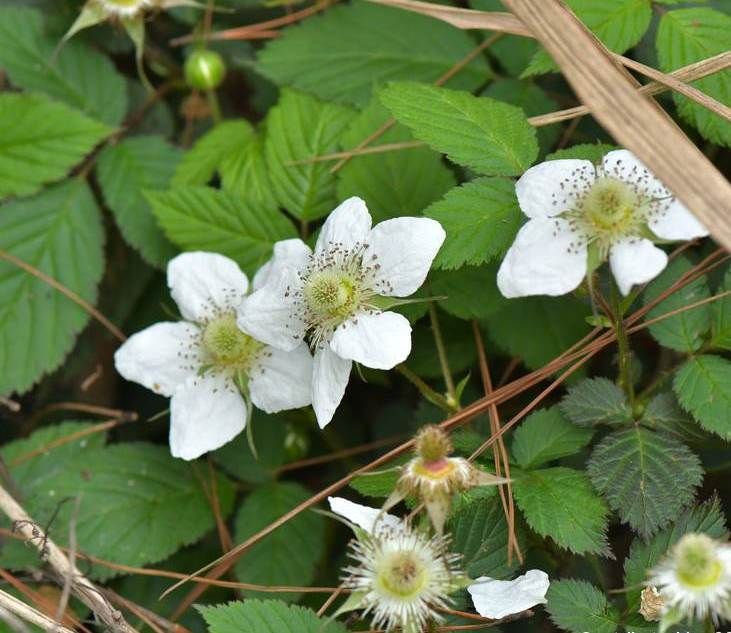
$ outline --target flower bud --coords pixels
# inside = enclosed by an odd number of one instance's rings
[[[202,90],[212,90],[218,87],[222,82],[226,73],[226,67],[223,59],[219,54],[214,51],[208,50],[197,50],[190,55],[186,61],[184,67],[184,72],[186,81],[191,88]]]

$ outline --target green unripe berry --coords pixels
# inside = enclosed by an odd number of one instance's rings
[[[226,67],[223,59],[219,54],[214,51],[208,50],[197,50],[191,54],[185,62],[184,71],[187,84],[194,89],[203,90],[212,90],[218,87],[222,82],[226,73]]]

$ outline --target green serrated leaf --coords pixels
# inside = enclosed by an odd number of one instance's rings
[[[244,602],[233,602],[223,605],[197,607],[203,616],[211,633],[347,633],[346,629],[339,622],[329,619],[325,620],[318,618],[314,611],[295,605],[289,605],[279,600],[266,600],[248,599]]]
[[[103,274],[103,234],[99,213],[91,191],[82,180],[70,180],[49,188],[35,196],[0,206],[0,248],[45,273],[93,304],[97,295],[97,286]],[[71,349],[76,336],[89,321],[88,313],[46,283],[3,260],[0,264],[0,394],[21,393],[27,390],[46,373],[56,368]]]
[[[54,102],[40,95],[26,95],[5,93],[0,95],[0,199],[11,195],[24,196],[37,192],[43,184],[61,179],[111,131],[108,127],[62,104]]]
[[[334,104],[321,102],[314,98],[291,90],[283,90],[278,104],[269,110],[266,122],[265,156],[274,195],[280,205],[297,218],[304,220],[314,220],[324,216],[336,206],[335,185],[335,175],[330,173],[331,165],[324,162],[294,163],[336,151],[340,136],[352,119],[354,112]]]
[[[285,421],[277,415],[268,415],[255,409],[253,413],[252,426],[252,433],[257,454],[253,455],[247,439],[246,434],[241,434],[214,452],[213,457],[229,474],[243,481],[255,484],[259,484],[271,481],[276,478],[276,471],[285,462],[285,441],[287,430]]]
[[[267,208],[226,192],[206,187],[179,187],[166,192],[147,192],[146,196],[161,227],[170,240],[185,250],[200,250],[217,252],[231,257],[248,273],[254,273],[270,256],[274,242],[296,236],[293,226],[277,209]]]
[[[731,17],[713,9],[704,7],[671,10],[663,14],[657,32],[656,46],[661,70],[668,72],[727,51],[731,48]],[[696,127],[704,137],[715,143],[731,146],[731,126],[728,121],[704,107],[679,94],[673,94],[680,116]],[[731,70],[726,69],[691,83],[695,88],[725,104],[731,103]]]
[[[606,378],[598,377],[590,379],[586,379],[568,389],[568,394],[561,400],[560,407],[562,411],[573,423],[583,426],[592,426],[596,424],[605,424],[618,425],[632,421],[632,413],[624,393],[615,383]]]
[[[60,40],[46,33],[42,14],[33,8],[0,8],[0,68],[6,71],[13,84],[28,91],[37,91],[64,102],[94,118],[112,126],[120,124],[126,113],[128,101],[126,81],[117,71],[109,58],[77,40],[66,42],[57,55],[53,55]]]
[[[147,200],[143,194],[145,190],[165,189],[169,184],[181,153],[159,136],[139,136],[126,139],[118,144],[106,147],[99,156],[97,162],[97,174],[104,197],[115,218],[116,222],[127,242],[139,251],[142,256],[149,264],[162,268],[178,251],[165,236],[158,225]]]
[[[639,608],[642,583],[646,580],[648,571],[654,567],[680,537],[689,532],[701,532],[718,539],[726,539],[727,533],[724,516],[718,500],[714,499],[680,514],[674,525],[661,531],[648,541],[637,538],[633,541],[629,554],[624,563],[624,585],[631,590],[627,595],[628,610],[635,611]]]
[[[237,196],[244,197],[255,203],[263,205],[267,208],[277,208],[277,202],[273,193],[264,153],[264,140],[260,135],[256,135],[245,145],[240,146],[234,151],[226,155],[219,166],[222,188]]]
[[[609,511],[603,500],[596,495],[587,476],[583,472],[561,467],[526,472],[515,479],[513,486],[516,503],[523,513],[529,526],[539,534],[553,539],[558,545],[575,553],[593,553],[607,556],[611,555],[606,535]]]
[[[601,492],[621,519],[646,538],[651,535],[677,515],[681,509],[691,502],[703,476],[700,461],[685,445],[673,438],[639,427],[608,435],[594,450],[587,467],[587,471],[596,489]]]
[[[550,586],[547,595],[548,602],[546,608],[550,615],[552,621],[561,628],[572,633],[585,633],[589,630],[593,633],[615,633],[620,627],[621,617],[619,612],[614,606],[609,604],[604,594],[592,584],[582,580],[553,580]]]
[[[400,476],[400,471],[394,467],[381,472],[367,473],[354,478],[349,485],[361,494],[367,497],[383,498],[387,497],[394,491],[397,482]]]
[[[712,324],[711,337],[709,343],[710,347],[731,351],[731,295],[729,295],[712,303]],[[718,288],[716,294],[731,291],[731,267],[729,267],[726,272],[721,283]]]
[[[601,164],[603,157],[608,153],[617,149],[616,146],[598,143],[592,144],[581,144],[558,150],[546,156],[546,160],[571,159],[588,160],[595,164]]]
[[[585,318],[589,313],[589,308],[580,301],[570,296],[563,297],[532,297],[509,300],[504,308],[486,318],[490,338],[498,347],[513,356],[520,357],[529,368],[538,369],[563,352],[580,339],[590,330]]]
[[[448,235],[434,263],[436,268],[452,269],[459,268],[465,264],[478,265],[500,257],[506,252],[514,239],[522,220],[515,193],[515,186],[513,180],[498,178],[479,178],[448,191],[442,199],[434,203],[424,211],[424,215],[440,222]]]
[[[452,534],[452,551],[462,554],[463,558],[462,562],[464,570],[472,579],[483,575],[495,578],[505,578],[510,576],[516,567],[515,560],[508,565],[507,554],[508,530],[502,506],[493,498],[487,500],[479,497],[459,509],[450,520],[449,526]]]
[[[575,454],[588,445],[594,434],[594,430],[579,428],[567,421],[563,416],[559,408],[554,406],[548,409],[542,409],[533,413],[525,419],[514,432],[511,452],[517,464],[526,469],[534,468],[560,458]]]
[[[44,526],[58,509],[52,524],[53,540],[60,545],[67,545],[69,524],[76,504],[62,501],[79,496],[80,503],[75,525],[79,550],[100,558],[129,565],[140,566],[163,560],[184,545],[194,542],[215,526],[215,521],[205,492],[191,465],[170,456],[168,448],[142,443],[120,444],[104,447],[95,438],[86,438],[72,444],[53,448],[11,469],[11,473],[24,497],[26,509],[36,522]],[[11,444],[2,450],[3,458],[12,463],[15,454],[23,454],[40,441],[47,442],[73,430],[68,427],[55,427],[44,436]],[[217,484],[221,512],[224,516],[230,512],[233,500],[233,489],[225,479],[219,477]],[[94,564],[91,575],[101,579],[108,578],[120,572]],[[3,562],[11,567],[15,564],[6,550],[3,554]]]
[[[290,85],[326,100],[362,106],[369,102],[373,88],[392,80],[435,81],[474,49],[474,43],[468,35],[448,25],[414,13],[359,1],[348,6],[336,6],[319,17],[315,17],[299,26],[287,29],[283,36],[271,42],[260,52],[257,70],[277,84]],[[484,58],[477,58],[461,70],[448,84],[454,87],[473,90],[491,76]],[[326,40],[327,46],[319,45]]]
[[[304,512],[290,520],[248,550],[239,560],[235,568],[237,578],[242,582],[269,585],[285,585],[306,586],[313,580],[316,565],[324,553],[325,522],[321,515],[311,512]],[[242,542],[310,497],[310,493],[299,484],[291,482],[263,484],[246,498],[237,515],[235,525],[236,541]],[[297,594],[277,594],[281,599],[296,600]]]
[[[171,183],[172,187],[195,185],[208,185],[215,174],[219,170],[222,163],[232,154],[241,152],[254,138],[254,130],[251,124],[243,119],[234,119],[221,122],[197,140],[193,147],[186,152],[175,170],[175,174]]]
[[[707,437],[704,432],[680,406],[675,395],[669,391],[659,393],[648,403],[642,415],[641,423],[645,426],[672,436],[683,442],[694,441],[701,441]]]
[[[649,27],[652,16],[651,0],[566,0],[566,4],[589,29],[611,50],[618,53],[623,53],[639,42]],[[538,50],[522,76],[537,75],[557,70],[557,66],[544,50]]]
[[[731,362],[718,356],[710,355],[701,355],[690,359],[681,367],[674,378],[673,389],[682,407],[694,417],[703,428],[727,439],[731,439]]]
[[[451,314],[465,320],[485,318],[500,309],[506,301],[499,291],[496,284],[496,276],[497,268],[494,264],[478,267],[466,266],[454,271],[433,271],[430,276],[430,288],[433,295],[447,298],[439,300],[439,306]]]
[[[441,156],[428,148],[418,147],[379,154],[354,157],[340,169],[337,187],[337,195],[340,200],[356,195],[365,199],[375,223],[392,217],[420,215],[424,209],[456,184],[454,177],[442,160]],[[389,112],[376,100],[355,118],[341,138],[341,145],[344,150],[354,148],[390,119]],[[413,137],[404,126],[394,125],[371,146],[412,141]]]
[[[447,155],[453,162],[468,167],[481,174],[496,176],[512,176],[522,174],[537,157],[538,149],[535,130],[527,121],[525,114],[520,108],[484,97],[475,97],[469,93],[412,82],[391,83],[380,92],[381,101],[389,108],[397,120],[410,128],[416,138],[424,141],[433,148]]]
[[[704,337],[711,327],[711,305],[704,304],[667,318],[649,326],[649,330],[653,337],[662,345],[681,352],[690,352],[698,350],[704,342]],[[648,312],[646,319],[652,319],[711,296],[706,276],[701,277],[672,294]],[[674,259],[662,273],[649,284],[644,294],[645,305],[653,300],[669,287],[682,275],[691,269],[692,265],[688,259],[682,256]]]

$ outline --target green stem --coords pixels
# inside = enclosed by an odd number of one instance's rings
[[[447,401],[450,405],[451,410],[457,408],[458,406],[456,389],[449,366],[447,354],[440,326],[436,306],[431,302],[428,304],[430,321],[442,373],[446,388],[447,396]]]
[[[222,115],[218,98],[216,93],[213,89],[206,92],[214,125],[218,125],[222,120]]]
[[[451,407],[447,399],[435,391],[425,382],[404,364],[396,365],[396,370],[414,385],[427,400],[444,411],[450,413],[454,411],[454,407]]]
[[[619,381],[628,398],[631,408],[634,408],[635,398],[632,370],[632,356],[626,329],[623,318],[623,311],[621,307],[621,296],[614,282],[612,284],[612,307],[614,320],[613,324],[617,338],[619,354]]]

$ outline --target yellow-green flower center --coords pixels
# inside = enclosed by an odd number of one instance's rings
[[[248,369],[258,353],[263,348],[263,344],[242,332],[238,327],[234,315],[225,315],[208,322],[203,332],[203,345],[216,365],[244,370]]]
[[[689,534],[682,538],[676,546],[675,555],[677,575],[680,581],[687,586],[694,589],[701,589],[712,587],[720,580],[723,570],[722,562],[717,557],[715,544],[709,537],[699,534]]]
[[[408,551],[392,552],[385,556],[378,569],[376,582],[384,592],[398,598],[409,598],[418,595],[427,582],[427,571],[423,562],[415,553]]]
[[[616,237],[627,234],[641,225],[643,217],[641,211],[641,200],[635,191],[625,183],[615,178],[609,177],[602,177],[595,181],[581,203],[581,214],[590,231],[597,236]]]
[[[304,288],[304,296],[310,310],[320,317],[343,319],[353,313],[358,301],[358,287],[354,280],[344,273],[328,270],[313,273],[307,281]]]

